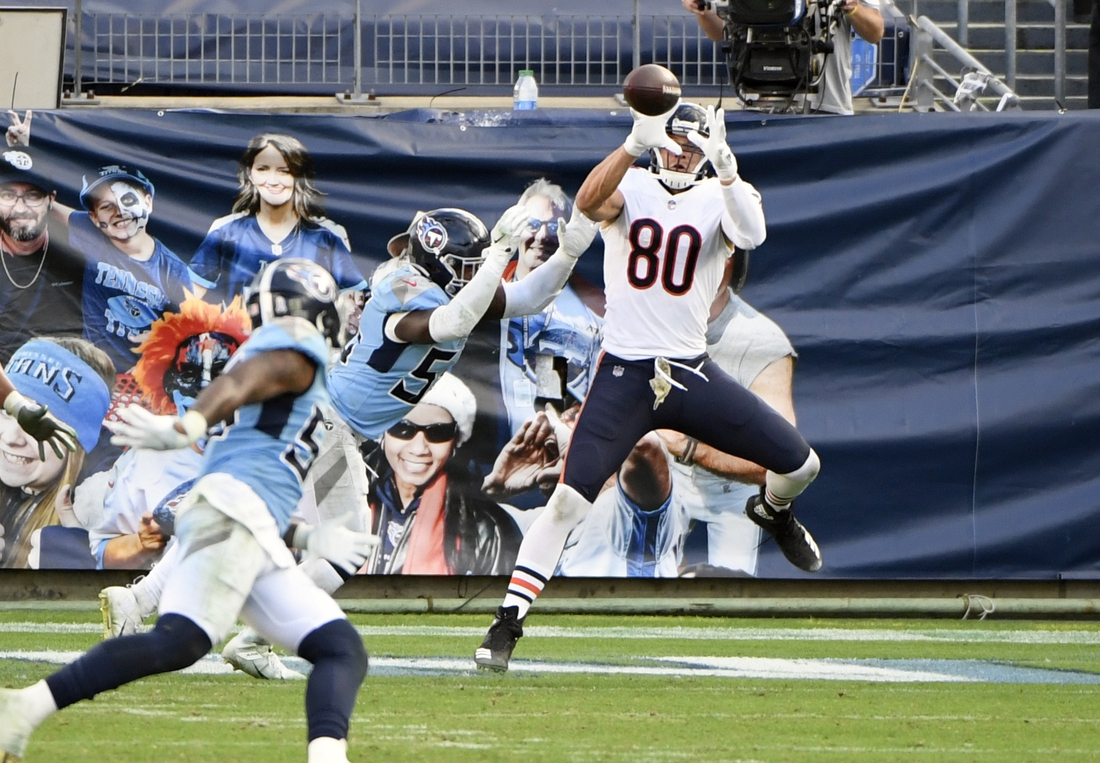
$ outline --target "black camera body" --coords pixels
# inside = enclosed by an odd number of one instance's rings
[[[791,108],[795,96],[816,92],[821,83],[825,58],[833,50],[831,17],[839,6],[838,0],[703,0],[725,21],[725,49],[731,84],[738,98],[747,105],[766,103],[778,104],[781,109]]]
[[[767,26],[788,27],[797,25],[805,14],[806,4],[801,0],[730,0],[722,13],[727,22],[747,26]]]

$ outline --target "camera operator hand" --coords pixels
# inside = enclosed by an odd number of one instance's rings
[[[704,0],[682,0],[682,6],[688,11],[695,15],[701,29],[711,41],[719,41],[723,40],[724,20],[718,16],[712,5]]]
[[[737,177],[737,162],[726,141],[726,131],[723,108],[715,111],[714,106],[707,106],[707,128],[710,136],[705,138],[695,130],[688,134],[688,139],[702,151],[713,167],[720,181],[725,185],[731,184]]]
[[[634,120],[632,131],[623,145],[624,150],[633,157],[641,156],[646,150],[653,148],[664,148],[677,156],[682,153],[680,146],[669,136],[666,130],[667,121],[680,104],[678,100],[676,105],[662,115],[648,116],[631,109],[631,114]]]

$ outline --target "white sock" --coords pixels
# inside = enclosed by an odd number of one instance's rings
[[[320,737],[309,742],[307,750],[308,763],[348,763],[347,756],[347,741],[343,739],[339,740],[327,737]]]
[[[519,610],[518,617],[523,618],[556,569],[570,532],[585,518],[591,506],[575,489],[559,483],[543,512],[532,524],[525,535],[520,547],[515,568],[503,603],[504,607],[516,606]]]
[[[811,449],[806,461],[795,471],[785,474],[780,474],[770,471],[766,472],[765,500],[772,507],[781,510],[789,509],[791,504],[796,497],[801,494],[816,477],[820,469],[820,462],[816,453]]]
[[[58,710],[55,700],[45,680],[41,680],[31,686],[21,690],[25,717],[35,728]]]

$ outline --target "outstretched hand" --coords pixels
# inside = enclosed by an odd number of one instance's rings
[[[316,526],[300,525],[295,533],[294,542],[310,557],[322,558],[350,574],[355,574],[369,558],[372,553],[380,544],[380,537],[371,534],[350,529],[356,518],[355,512],[349,512],[325,521]]]
[[[727,143],[724,110],[720,108],[716,111],[713,106],[707,106],[707,128],[709,135],[705,137],[693,130],[687,136],[690,141],[702,151],[711,164],[720,180],[727,184],[733,181],[737,176],[737,162]]]
[[[3,402],[3,409],[14,417],[22,430],[38,441],[40,460],[45,460],[45,445],[49,445],[59,459],[67,455],[66,451],[71,452],[75,450],[77,442],[77,435],[74,429],[63,423],[49,412],[48,406],[41,406],[26,398],[16,391],[12,391]]]
[[[32,110],[28,109],[21,120],[17,111],[12,110],[8,110],[8,114],[11,122],[6,131],[6,142],[9,147],[13,147],[18,145],[29,146],[30,142],[31,126],[33,114]]]
[[[517,250],[530,216],[526,206],[517,204],[509,208],[503,213],[494,226],[491,233],[491,247],[504,251],[510,254]]]
[[[158,450],[169,450],[187,447],[197,441],[206,431],[206,420],[195,411],[189,411],[183,418],[169,415],[155,415],[140,406],[132,404],[118,411],[119,422],[107,422],[108,428],[114,433],[110,442],[117,446]]]
[[[680,155],[683,151],[680,147],[668,134],[666,129],[667,121],[680,105],[678,100],[675,105],[665,113],[654,116],[648,116],[631,109],[631,114],[634,120],[633,128],[623,145],[624,150],[632,156],[637,157],[649,149],[654,148],[664,148],[676,155]]]
[[[562,457],[566,453],[571,432],[569,426],[563,423],[551,406],[547,406],[545,411],[540,411],[525,423],[499,454],[490,473],[483,482],[482,489],[485,494],[496,499],[505,499],[536,487],[545,490],[552,488],[560,476],[564,463]]]

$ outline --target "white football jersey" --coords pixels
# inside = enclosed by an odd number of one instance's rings
[[[618,187],[626,201],[619,217],[603,228],[606,309],[603,346],[604,351],[629,361],[656,357],[691,358],[705,353],[707,321],[711,306],[720,286],[725,264],[732,251],[729,243],[749,250],[753,245],[727,212],[718,178],[709,178],[680,193],[671,194],[646,168],[636,167],[629,169]]]

